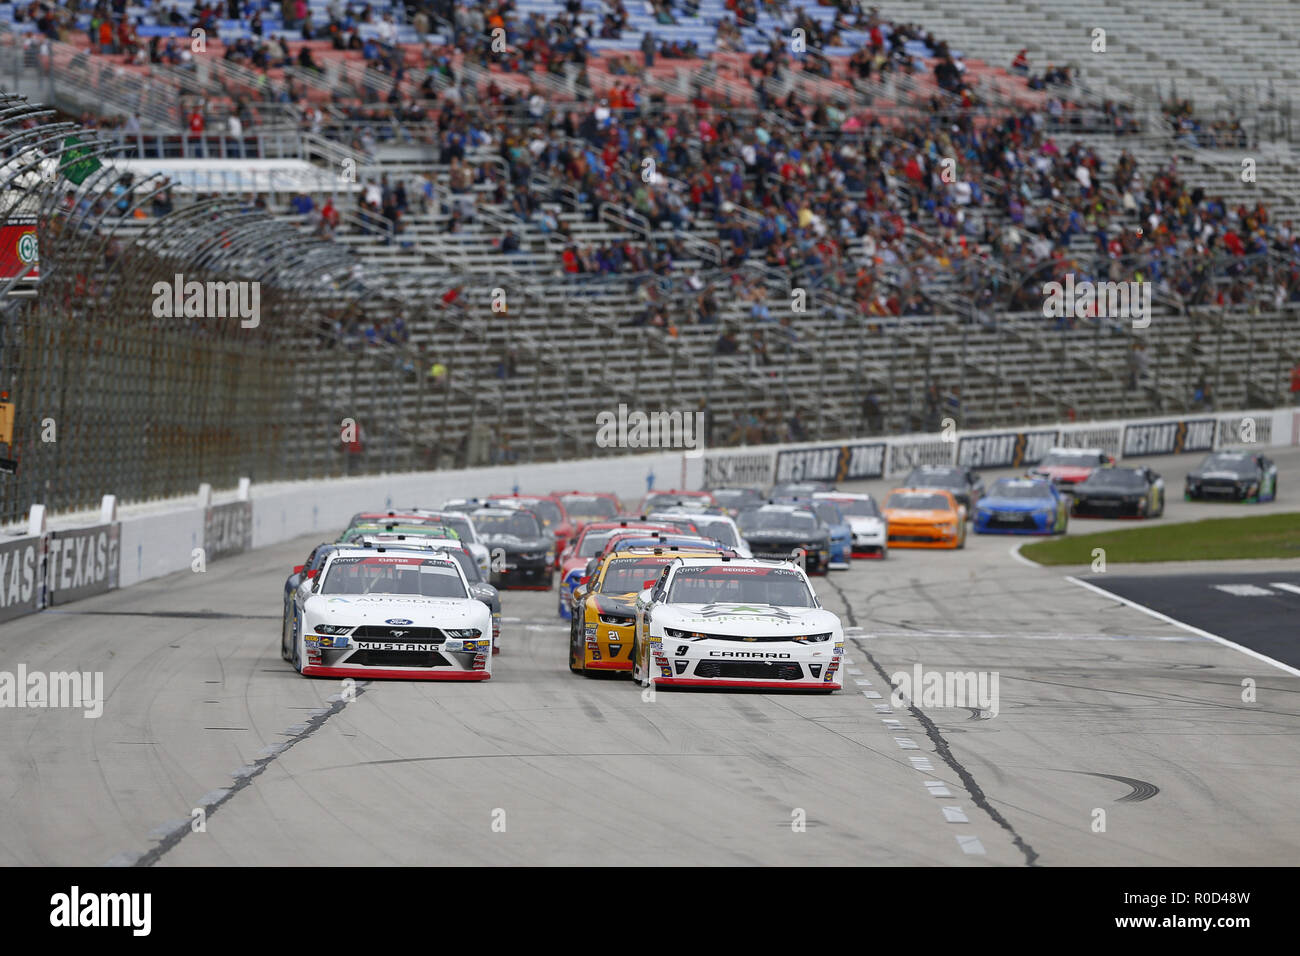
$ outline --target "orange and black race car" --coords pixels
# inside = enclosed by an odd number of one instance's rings
[[[665,566],[677,557],[702,557],[735,554],[726,547],[691,546],[687,547],[637,547],[615,550],[607,555],[588,578],[581,579],[572,599],[569,667],[572,672],[586,674],[593,671],[632,671],[631,652],[636,620],[635,599],[648,583],[653,584]]]
[[[891,491],[881,510],[888,524],[888,542],[890,547],[955,549],[964,547],[966,540],[965,510],[950,491],[938,489],[899,488]]]

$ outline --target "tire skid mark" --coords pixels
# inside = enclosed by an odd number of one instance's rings
[[[1014,844],[1024,857],[1026,865],[1032,867],[1036,866],[1039,855],[1024,839],[1015,828],[992,804],[970,771],[956,759],[950,746],[933,721],[913,703],[909,701],[906,708],[921,725],[927,736],[936,748],[936,753],[954,772],[970,795],[975,806],[981,810],[996,824],[1008,832]],[[893,684],[883,667],[869,650],[869,644],[861,638],[855,637],[850,639],[858,650],[886,684],[892,688]],[[851,602],[842,588],[832,580],[828,580],[829,585],[837,594],[844,606],[844,615],[852,626],[858,626],[856,615]]]
[[[350,701],[341,694],[330,699],[330,706],[313,715],[303,724],[296,725],[283,733],[290,734],[289,739],[267,748],[259,758],[233,772],[235,783],[230,787],[211,791],[199,799],[198,804],[205,812],[205,819],[210,819],[218,809],[247,787],[277,759],[298,743],[308,738],[321,728],[329,718],[341,712]],[[128,865],[138,867],[150,867],[178,845],[193,830],[189,818],[161,825],[152,833],[160,837],[158,844],[150,850],[137,856],[126,853],[118,854],[106,865]],[[366,691],[369,682],[357,681],[353,701]]]

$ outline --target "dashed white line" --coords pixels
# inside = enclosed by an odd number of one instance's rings
[[[1271,582],[1270,586],[1281,590],[1293,593],[1300,594],[1300,585],[1293,584],[1285,582]]]
[[[957,806],[945,806],[941,808],[947,822],[952,823],[968,823],[969,821],[961,807]]]
[[[951,797],[952,793],[944,783],[940,781],[927,780],[923,782],[931,796],[938,797]]]
[[[956,839],[963,852],[970,855],[985,855],[986,852],[977,836],[969,835],[957,835]]]
[[[915,741],[910,738],[904,737],[895,737],[894,740],[901,749],[910,750],[919,749],[919,748]]]

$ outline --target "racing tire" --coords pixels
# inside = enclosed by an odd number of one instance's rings
[[[1165,494],[1162,490],[1158,497],[1158,505],[1153,517],[1162,517],[1165,510]]]
[[[291,663],[294,668],[299,674],[303,674],[303,666],[300,649],[301,641],[297,635],[295,626],[295,632],[293,640],[293,646]]]
[[[290,663],[292,659],[287,640],[286,639],[289,633],[289,616],[286,608],[286,612],[282,617],[282,623],[280,641],[280,655],[282,660]]]

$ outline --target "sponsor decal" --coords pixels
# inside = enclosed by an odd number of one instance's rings
[[[1203,418],[1131,425],[1125,426],[1122,453],[1124,457],[1147,455],[1157,455],[1212,450],[1216,433],[1216,420],[1212,418]]]
[[[253,507],[251,501],[237,501],[210,507],[205,511],[204,536],[204,548],[207,560],[244,552],[252,548],[252,521]]]
[[[1020,467],[1038,463],[1057,442],[1058,434],[1056,430],[1027,431],[982,435],[962,436],[958,441],[957,464],[975,468]]]
[[[115,523],[87,528],[52,532],[49,537],[46,586],[49,605],[63,604],[116,589],[118,585],[120,525]]]

